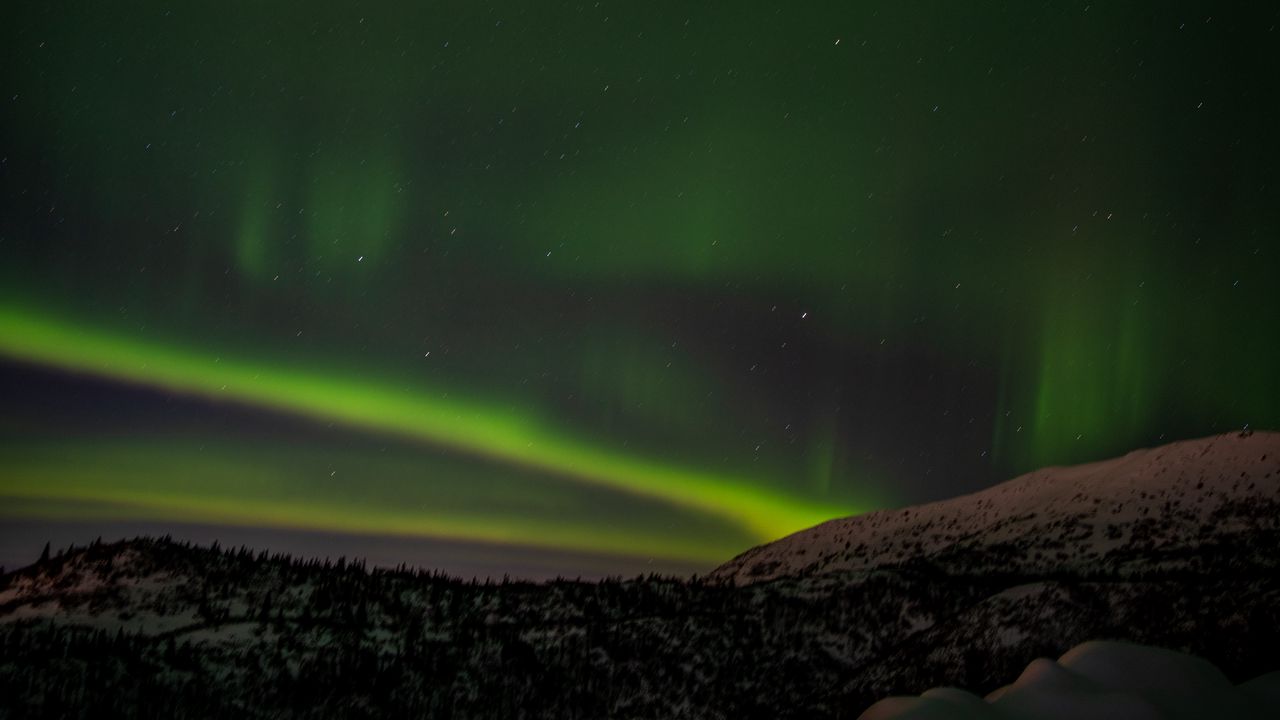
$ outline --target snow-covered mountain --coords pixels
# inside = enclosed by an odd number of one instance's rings
[[[837,572],[926,565],[948,574],[996,573],[1026,575],[1067,574],[1094,577],[1179,571],[1219,573],[1231,567],[1242,573],[1277,569],[1280,556],[1280,433],[1244,431],[1135,451],[1116,459],[1076,466],[1041,469],[971,495],[924,505],[833,520],[743,553],[713,572],[712,577],[742,583]]]
[[[1214,663],[1235,684],[1280,667],[1280,434],[1229,434],[1140,451],[1112,461],[1039,471],[977,494],[931,505],[832,521],[741,555],[709,578],[477,583],[411,570],[366,569],[362,563],[302,561],[253,551],[211,548],[146,538],[67,549],[0,577],[0,718],[11,717],[474,717],[855,718],[878,699],[952,685],[983,696],[1041,657],[1056,657],[1079,643],[1096,639],[1122,640],[1193,653]]]

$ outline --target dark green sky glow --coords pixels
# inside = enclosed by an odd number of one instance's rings
[[[708,567],[746,547],[834,516],[965,493],[1034,467],[1105,457],[1131,448],[1243,426],[1280,427],[1280,259],[1277,10],[1215,7],[1214,3],[1035,4],[877,3],[576,3],[188,3],[25,3],[9,10],[0,45],[0,499],[0,520],[192,523],[469,542],[528,551],[653,559],[657,569]]]

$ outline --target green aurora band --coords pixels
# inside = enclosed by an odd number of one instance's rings
[[[653,498],[734,521],[757,540],[768,540],[856,510],[848,507],[824,506],[721,477],[600,450],[557,435],[535,421],[493,408],[440,399],[429,394],[284,368],[266,366],[104,334],[0,306],[0,353],[13,358],[168,390],[239,402],[379,431],[385,431],[640,496]],[[517,527],[495,533],[493,529],[392,512],[354,516],[321,507],[293,506],[286,512],[270,507],[256,507],[247,499],[213,505],[205,498],[197,510],[177,496],[141,497],[118,490],[119,484],[104,483],[88,496],[82,488],[72,495],[60,489],[63,475],[25,486],[5,488],[7,494],[34,499],[63,497],[138,504],[239,523],[270,522],[292,526],[449,537],[491,541],[516,539],[556,548],[621,552],[635,549],[634,539],[601,536],[599,531],[526,534]],[[705,560],[697,551],[683,546],[678,554]],[[660,549],[676,557],[676,548],[664,547]]]

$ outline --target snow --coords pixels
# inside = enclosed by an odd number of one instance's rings
[[[1008,571],[1043,572],[1080,570],[1123,572],[1138,552],[1195,550],[1207,527],[1217,536],[1280,530],[1280,517],[1250,509],[1280,502],[1280,433],[1253,432],[1222,435],[1131,452],[1123,457],[1078,466],[1041,469],[972,495],[899,510],[885,510],[834,520],[748,551],[715,570],[711,577],[741,584],[797,575],[872,570],[928,559],[958,571],[976,553],[1004,552]]]
[[[1200,658],[1170,650],[1112,641],[1090,641],[1074,647],[1055,662],[1044,658],[1033,661],[1013,684],[994,691],[985,700],[963,690],[948,687],[930,690],[917,697],[896,697],[879,701],[860,716],[860,720],[922,720],[952,718],[959,720],[1070,720],[1089,718],[1096,720],[1193,720],[1223,716],[1237,720],[1264,720],[1280,716],[1280,672],[1267,674],[1239,686],[1232,686],[1218,669]]]

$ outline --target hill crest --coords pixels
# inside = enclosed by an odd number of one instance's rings
[[[1239,432],[1137,450],[1117,458],[1075,466],[1042,468],[976,493],[934,503],[832,520],[745,552],[711,572],[711,577],[745,584],[778,578],[924,564],[948,573],[1005,571],[1023,574],[1148,572],[1154,569],[1191,571],[1212,562],[1274,566],[1273,549],[1280,534],[1280,432]]]

